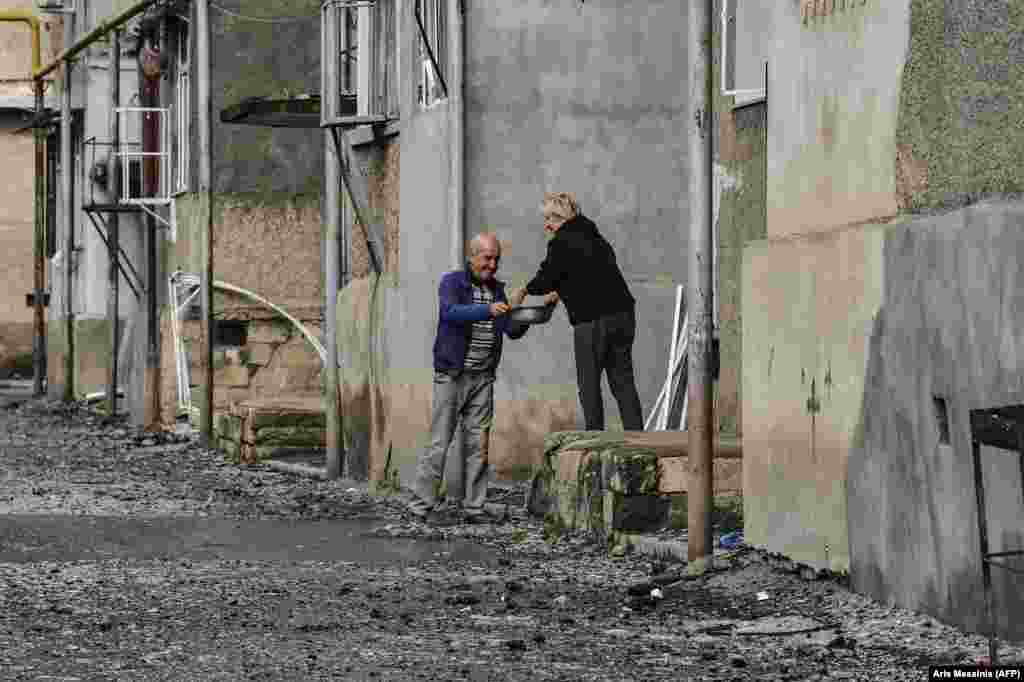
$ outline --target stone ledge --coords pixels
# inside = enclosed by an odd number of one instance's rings
[[[590,532],[604,539],[621,532],[647,532],[665,527],[670,513],[670,494],[686,492],[688,485],[687,457],[688,435],[682,432],[560,432],[548,436],[542,463],[535,473],[527,505],[528,510],[535,515],[557,514],[562,524],[572,529]],[[715,494],[738,492],[742,489],[741,444],[736,439],[720,439],[715,448]]]

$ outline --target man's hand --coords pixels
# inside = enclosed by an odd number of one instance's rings
[[[495,303],[490,305],[490,312],[492,317],[497,317],[508,313],[511,309],[509,305],[505,303]]]
[[[509,303],[513,306],[517,306],[521,305],[526,296],[526,290],[527,289],[523,288],[511,290],[508,297]]]
[[[547,294],[543,297],[543,301],[545,305],[552,305],[557,304],[560,300],[558,293],[553,291]]]

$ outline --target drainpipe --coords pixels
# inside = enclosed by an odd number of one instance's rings
[[[72,133],[71,118],[72,114],[71,85],[73,69],[70,60],[63,63],[63,81],[61,131],[61,196],[63,215],[64,239],[64,293],[66,318],[65,323],[65,382],[63,396],[64,402],[73,402],[75,398],[75,318],[73,302],[73,267],[75,244],[74,234],[73,177]]]
[[[44,180],[45,170],[44,134],[40,125],[44,111],[43,80],[34,80],[35,110],[34,141],[35,165],[34,192],[34,283],[33,292],[34,324],[33,347],[34,396],[42,396],[46,373],[45,316],[44,300],[45,272]],[[40,68],[41,61],[40,46],[40,19],[28,10],[6,9],[0,11],[0,22],[19,22],[27,24],[30,31],[32,68],[29,78]]]
[[[451,129],[451,146],[449,199],[452,224],[452,246],[451,259],[453,269],[460,269],[464,266],[466,234],[464,197],[464,173],[465,167],[464,148],[465,124],[464,105],[465,23],[463,0],[450,0],[449,9],[449,22],[450,34],[453,38],[451,48],[451,78],[449,93]]]
[[[333,144],[334,130],[325,127],[322,131],[324,150],[324,191],[323,220],[325,225],[324,244],[324,288],[325,298],[324,325],[326,354],[324,363],[325,383],[326,462],[326,477],[330,480],[341,476],[344,448],[340,398],[340,375],[338,363],[337,320],[338,291],[342,283],[340,273],[341,246],[344,241],[341,237],[341,161],[338,147]],[[337,102],[339,83],[336,57],[338,50],[336,33],[331,30],[321,31],[323,69],[321,103]]]
[[[712,247],[712,116],[713,88],[711,66],[712,18],[712,0],[701,0],[690,4],[688,55],[689,100],[694,112],[694,130],[690,137],[690,244],[688,301],[690,306],[689,318],[692,322],[688,344],[689,360],[689,481],[687,498],[689,526],[688,559],[697,572],[708,565],[713,551],[711,516],[713,501],[713,388],[709,348],[711,341],[713,284]]]
[[[112,212],[109,216],[108,243],[108,254],[109,266],[108,273],[109,285],[107,311],[110,327],[110,360],[107,395],[110,415],[117,415],[117,404],[119,336],[120,327],[119,322],[119,245],[120,241],[119,216],[117,212]],[[120,195],[120,173],[117,155],[120,141],[120,116],[116,109],[120,106],[120,30],[113,30],[110,51],[110,129],[111,154],[108,163],[108,190],[112,203],[117,203]]]
[[[213,298],[213,254],[212,173],[211,76],[209,0],[195,0],[196,24],[196,60],[198,83],[197,102],[199,130],[199,197],[202,215],[200,249],[204,269],[200,278],[201,293],[202,325],[200,360],[202,374],[202,389],[200,401],[200,442],[203,447],[212,449],[215,445],[213,430],[213,369],[212,364]]]

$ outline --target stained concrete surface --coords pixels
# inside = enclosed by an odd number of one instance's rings
[[[930,613],[975,632],[987,628],[980,576],[980,545],[971,450],[970,410],[1024,404],[1024,291],[1020,239],[1024,218],[1024,202],[986,202],[944,215],[924,218],[888,229],[884,246],[885,299],[870,331],[861,422],[849,457],[848,502],[852,583],[873,597]],[[983,447],[982,458],[991,551],[1014,550],[1024,547],[1024,508],[1021,503],[1020,470],[1014,456]],[[1002,636],[1024,639],[1024,595],[1021,578],[994,568],[996,618]],[[949,443],[941,443],[934,398],[944,399],[948,414]]]
[[[467,542],[443,542],[412,539],[368,537],[381,523],[372,521],[245,520],[187,517],[130,518],[113,516],[79,516],[36,514],[5,515],[0,531],[0,562],[29,563],[48,561],[148,560],[159,559],[278,561],[343,561],[372,566],[416,563],[443,554],[453,561],[471,561],[482,564],[494,563],[493,553]]]
[[[820,679],[822,669],[836,678],[917,680],[928,662],[972,661],[983,654],[984,640],[868,601],[831,581],[808,582],[777,571],[752,552],[740,552],[726,569],[698,579],[664,582],[664,599],[654,600],[646,587],[667,565],[634,555],[609,557],[607,549],[572,534],[550,534],[540,521],[525,518],[508,524],[437,529],[403,520],[401,500],[371,494],[347,481],[326,482],[284,475],[259,466],[239,467],[179,436],[136,431],[97,413],[62,404],[30,401],[0,412],[0,500],[16,511],[0,517],[11,522],[0,567],[0,679],[187,680],[468,679],[476,680],[765,679]],[[839,641],[751,636],[739,632],[742,625],[798,614],[841,628]],[[369,529],[396,552],[385,558],[357,529]],[[321,553],[325,536],[339,545],[346,560]],[[485,549],[485,554],[459,552],[462,541]],[[176,556],[163,555],[168,537],[174,538]],[[51,549],[88,549],[61,557]],[[431,549],[402,558],[408,546]],[[1020,658],[1023,652],[1006,647],[1006,655]]]

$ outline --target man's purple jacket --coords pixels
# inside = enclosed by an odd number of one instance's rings
[[[468,269],[446,273],[442,278],[439,287],[439,321],[433,350],[435,370],[441,372],[462,371],[464,364],[472,328],[472,323],[489,319],[491,315],[489,305],[473,303],[473,283],[475,279]],[[506,314],[493,319],[496,339],[494,368],[498,366],[501,357],[503,336],[507,335],[510,339],[518,339],[526,333],[529,324],[511,322]],[[507,303],[505,283],[495,279],[484,285],[491,287],[496,303]]]

